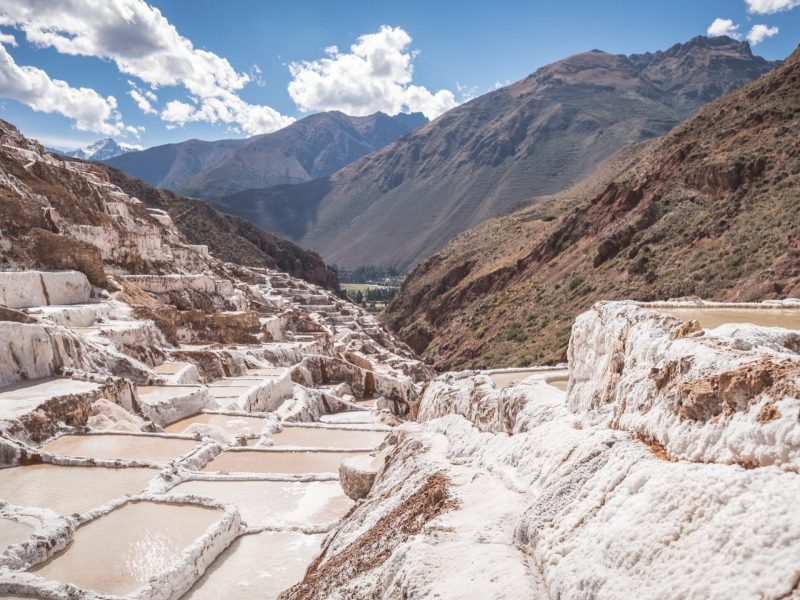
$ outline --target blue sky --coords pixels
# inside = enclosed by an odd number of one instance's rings
[[[317,0],[279,2],[188,0],[0,0],[0,116],[52,146],[73,147],[111,134],[117,140],[148,146],[191,138],[212,139],[243,136],[273,130],[318,110],[339,109],[352,114],[420,110],[432,118],[467,98],[524,77],[537,68],[571,54],[595,48],[625,54],[663,49],[709,31],[757,40],[753,51],[771,60],[786,57],[800,42],[800,0],[620,0],[605,3],[595,0],[527,1],[361,1],[336,2]]]

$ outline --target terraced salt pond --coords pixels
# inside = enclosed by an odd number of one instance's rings
[[[328,424],[375,424],[375,419],[369,410],[357,411],[347,411],[331,414],[324,415],[320,417],[320,422]]]
[[[568,388],[569,378],[568,376],[560,376],[558,377],[550,377],[545,379],[546,383],[561,390],[566,392]]]
[[[222,511],[193,505],[175,505],[151,502],[136,502],[127,504],[76,529],[74,540],[66,549],[30,570],[40,576],[104,594],[125,595],[137,589],[151,578],[167,571],[177,560],[182,552],[223,516]]]
[[[141,468],[117,468],[66,466],[47,464],[37,464],[0,469],[0,499],[18,506],[44,508],[66,515],[85,512],[98,507],[110,500],[128,493],[139,493],[145,490],[148,484],[158,473],[157,469]]]
[[[565,383],[568,379],[568,372],[564,369],[557,369],[545,370],[541,369],[525,369],[489,372],[488,374],[496,388],[501,388],[518,382],[532,376],[537,375],[544,379],[548,383],[563,390],[567,390]]]
[[[314,473],[338,473],[340,464],[343,460],[361,452],[324,451],[304,452],[286,451],[254,450],[230,451],[220,453],[202,469],[208,472],[233,472],[297,474]]]
[[[100,434],[93,435],[65,435],[55,439],[42,447],[43,451],[62,455],[109,460],[134,460],[158,462],[169,462],[179,456],[188,452],[199,443],[195,440],[142,435]]]
[[[20,543],[27,540],[36,528],[32,525],[4,517],[0,517],[0,553],[4,552],[7,547],[11,545]]]
[[[0,388],[0,419],[13,419],[30,412],[44,402],[54,397],[91,392],[101,388],[99,384],[91,382],[81,381],[65,378],[51,377],[27,381]]]
[[[272,438],[274,446],[315,447],[353,449],[371,449],[379,446],[386,436],[386,432],[335,428],[284,426],[281,432],[273,434]]]
[[[308,482],[205,480],[197,480],[182,483],[171,489],[168,494],[187,494],[208,497],[222,502],[235,504],[239,509],[243,519],[250,526],[279,525],[292,526],[325,525],[342,518],[352,506],[354,502],[344,495],[338,481]]]
[[[668,314],[684,321],[697,320],[704,329],[712,329],[728,323],[748,323],[768,327],[778,327],[800,330],[800,309],[758,308],[749,309],[745,308],[679,307],[647,307],[658,312]]]
[[[183,598],[191,600],[217,600],[221,598],[228,600],[274,599],[284,590],[301,580],[309,564],[318,553],[324,535],[307,535],[290,531],[278,532],[268,532],[242,536],[230,545],[214,562],[203,576]]]
[[[174,423],[165,428],[165,431],[169,433],[182,433],[189,427],[194,424],[202,424],[215,426],[235,435],[256,435],[260,434],[266,424],[270,422],[266,418],[235,415],[212,413],[201,413]]]

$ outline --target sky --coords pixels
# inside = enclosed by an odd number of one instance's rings
[[[593,48],[623,54],[662,50],[698,35],[728,35],[750,42],[754,52],[772,61],[786,57],[800,42],[800,0],[563,0],[491,1],[285,0],[0,0],[0,116],[47,145],[68,150],[108,136],[142,148],[194,138],[215,139],[242,137],[277,130],[306,115],[325,110],[338,110],[355,115],[420,111],[431,119],[466,100],[521,79],[547,63]]]

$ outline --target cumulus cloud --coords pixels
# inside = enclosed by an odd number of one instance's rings
[[[779,33],[778,27],[771,27],[761,24],[755,24],[750,30],[747,35],[747,39],[752,45],[756,45],[762,41]]]
[[[113,61],[121,73],[134,77],[150,87],[181,86],[186,89],[193,104],[195,121],[205,119],[240,127],[249,133],[272,131],[291,123],[291,119],[266,106],[254,105],[241,100],[237,92],[252,80],[250,75],[236,71],[226,59],[212,52],[194,47],[190,40],[180,35],[176,29],[159,11],[142,0],[42,0],[0,0],[0,24],[20,29],[30,43],[40,47],[51,47],[63,54],[95,57]],[[148,105],[140,101],[143,96],[139,91],[139,97],[132,96],[141,108]],[[160,114],[175,115],[165,108]]]
[[[800,5],[800,0],[746,0],[749,12],[757,14],[773,14],[779,12],[790,10]]]
[[[707,33],[709,37],[728,36],[739,40],[742,36],[736,31],[739,29],[739,25],[735,25],[731,19],[716,18],[708,28]]]
[[[288,87],[289,95],[302,111],[325,110],[339,110],[351,115],[362,116],[380,111],[393,115],[405,110],[423,112],[430,120],[458,104],[452,91],[442,90],[433,93],[423,86],[413,85],[413,61],[417,53],[408,49],[412,40],[409,34],[400,27],[382,26],[377,33],[362,34],[350,48],[350,52],[341,52],[335,45],[325,48],[326,56],[317,60],[293,62],[289,66],[292,79]]]
[[[131,87],[131,89],[128,93],[142,111],[146,114],[158,114],[152,104],[157,101],[157,96],[151,90],[141,89],[132,81],[128,79],[128,83]]]
[[[17,65],[4,46],[0,43],[0,96],[16,100],[38,112],[57,113],[74,120],[76,129],[83,131],[92,131],[107,135],[119,135],[132,130],[122,122],[117,110],[117,102],[113,96],[104,98],[94,90],[83,87],[76,88],[61,80],[52,79],[45,71],[35,67]]]

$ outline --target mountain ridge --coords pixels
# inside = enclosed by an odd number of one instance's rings
[[[271,222],[286,203],[301,203],[305,220],[279,232],[322,254],[328,262],[349,267],[371,264],[404,268],[418,263],[460,232],[483,221],[569,187],[619,151],[641,141],[664,133],[713,96],[717,96],[749,81],[772,68],[772,63],[753,55],[747,43],[725,38],[697,38],[650,56],[634,55],[635,60],[599,51],[581,53],[546,66],[515,83],[458,106],[408,136],[339,170],[322,183],[311,183],[249,191],[212,200],[217,208],[262,224]]]

